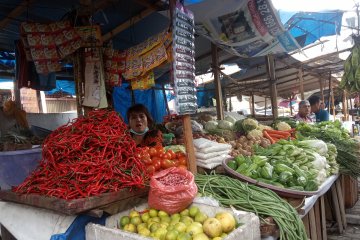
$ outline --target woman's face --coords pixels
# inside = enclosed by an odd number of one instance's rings
[[[136,113],[131,113],[129,117],[129,122],[130,128],[136,132],[140,132],[138,133],[144,132],[147,127],[148,127],[148,123],[147,118],[145,114],[141,112],[134,112]]]

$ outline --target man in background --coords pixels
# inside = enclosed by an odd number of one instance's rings
[[[311,112],[313,112],[315,114],[316,118],[316,122],[329,121],[329,113],[325,110],[321,108],[321,101],[319,97],[314,95],[315,96],[312,96],[308,99],[311,107]]]
[[[309,123],[313,121],[312,120],[310,117],[311,107],[309,101],[305,100],[303,100],[299,102],[299,110],[297,114],[295,115],[295,119],[296,121],[305,122]]]

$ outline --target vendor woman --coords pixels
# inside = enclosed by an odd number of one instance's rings
[[[148,110],[144,105],[140,104],[136,104],[128,109],[127,114],[130,130],[131,135],[135,141],[138,147],[161,147],[162,145],[163,139],[161,131],[155,129],[151,129],[154,124],[154,122]]]

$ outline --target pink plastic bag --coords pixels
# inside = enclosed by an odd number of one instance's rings
[[[196,195],[198,190],[197,186],[195,183],[193,174],[187,170],[173,167],[159,172],[153,175],[150,180],[150,189],[149,193],[148,202],[149,207],[159,210],[162,210],[170,214],[176,213],[181,211],[188,207],[192,202]]]

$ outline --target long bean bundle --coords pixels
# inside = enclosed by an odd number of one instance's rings
[[[209,175],[197,175],[195,181],[198,186],[198,190],[201,194],[215,198],[224,206],[232,206],[237,209],[252,212],[261,217],[268,216],[272,217],[279,227],[280,233],[280,239],[287,240],[306,240],[307,238],[306,232],[303,224],[296,210],[288,203],[281,198],[275,193],[273,191],[244,183],[236,179],[221,175],[217,175],[214,173]]]

